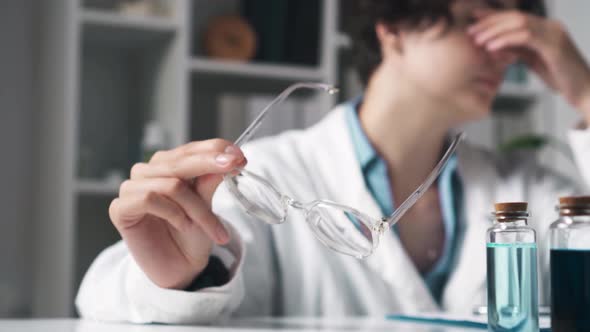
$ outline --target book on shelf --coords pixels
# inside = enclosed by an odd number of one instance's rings
[[[243,109],[244,101],[244,96],[233,94],[224,94],[220,96],[218,103],[218,112],[217,131],[218,137],[231,141],[235,141],[243,130],[245,129],[245,121],[246,123],[245,114]]]
[[[313,66],[318,65],[319,51],[320,13],[320,1],[312,1],[288,0],[288,6],[287,27],[287,40],[285,53],[286,57],[285,62]]]
[[[285,58],[285,46],[287,42],[287,8],[288,0],[244,0],[242,3],[242,10],[243,14],[254,29],[257,36],[258,46],[255,59],[259,61],[269,62],[273,63],[280,62]]]
[[[253,95],[224,94],[219,99],[218,127],[217,128],[219,137],[234,141],[245,129],[275,97],[274,95],[257,94]],[[302,128],[305,124],[307,113],[315,112],[315,109],[310,106],[310,102],[306,99],[292,98],[274,106],[264,119],[253,138],[258,138],[268,136],[276,135],[287,130]]]
[[[257,138],[276,135],[287,130],[299,128],[300,126],[300,122],[298,118],[298,102],[294,99],[286,100],[279,104],[274,106],[271,111],[267,114],[254,137]],[[247,116],[247,121],[246,125],[249,125],[260,113],[275,97],[270,95],[251,95],[246,100],[245,108]]]
[[[241,9],[242,14],[252,26],[256,33],[258,44],[255,60],[264,62],[277,63],[285,63],[314,66],[318,64],[320,24],[320,1],[284,0],[243,0]]]

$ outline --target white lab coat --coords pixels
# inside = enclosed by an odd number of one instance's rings
[[[212,287],[193,292],[163,289],[152,283],[135,263],[123,242],[117,243],[100,254],[86,274],[75,302],[81,316],[104,320],[174,323],[208,323],[231,314],[235,316],[267,315],[330,316],[359,315],[384,315],[390,313],[443,310],[460,313],[471,312],[474,306],[486,304],[486,272],[485,233],[491,224],[490,215],[494,201],[528,201],[533,216],[529,223],[538,230],[540,267],[547,269],[546,230],[556,216],[554,209],[558,196],[576,192],[584,181],[570,181],[531,162],[506,163],[491,153],[480,150],[463,143],[458,150],[458,171],[464,183],[465,214],[464,235],[460,242],[455,266],[446,285],[440,307],[436,302],[393,231],[386,232],[377,251],[370,257],[360,260],[333,252],[314,238],[300,212],[291,209],[287,223],[271,226],[245,215],[222,184],[214,197],[214,211],[231,225],[232,240],[226,248],[214,248],[216,254],[225,261],[231,273],[231,281],[220,287]],[[342,106],[338,107],[315,126],[303,131],[291,131],[278,136],[257,141],[244,148],[249,161],[247,168],[267,178],[282,191],[301,201],[323,198],[349,205],[376,217],[380,216],[379,207],[365,186],[348,130]],[[569,137],[580,170],[586,181],[590,180],[590,130],[571,130]],[[540,290],[542,299],[546,297],[547,273],[541,273]]]

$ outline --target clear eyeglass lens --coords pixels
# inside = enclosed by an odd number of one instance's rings
[[[232,193],[236,196],[247,213],[269,224],[280,224],[286,220],[288,206],[280,194],[267,184],[263,179],[259,179],[255,174],[243,172],[235,176],[229,178],[230,183],[229,188]]]
[[[341,253],[359,258],[363,258],[370,255],[373,251],[374,247],[374,239],[370,228],[371,220],[366,220],[366,217],[358,214],[353,211],[349,211],[332,205],[322,203],[316,205],[307,212],[307,220],[316,237],[325,245],[334,250]]]

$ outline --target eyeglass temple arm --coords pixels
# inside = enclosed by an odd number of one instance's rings
[[[258,115],[253,121],[239,137],[234,143],[236,146],[240,146],[244,144],[249,141],[260,125],[262,121],[267,114],[270,109],[275,105],[280,103],[288,97],[292,93],[296,90],[303,88],[324,90],[330,94],[338,93],[338,89],[329,84],[317,83],[313,83],[311,82],[307,83],[303,83],[296,83],[291,85],[287,88],[267,105]]]
[[[390,215],[384,222],[390,227],[396,224],[407,211],[422,197],[425,192],[433,183],[440,174],[452,155],[455,151],[460,141],[464,139],[465,133],[461,133],[456,136],[442,158],[433,170],[422,184],[399,206],[392,215]]]

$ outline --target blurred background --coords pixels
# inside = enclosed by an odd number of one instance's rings
[[[0,317],[75,316],[73,299],[85,270],[101,250],[120,239],[108,219],[108,207],[133,164],[146,159],[156,150],[170,148],[188,141],[216,137],[234,139],[259,110],[287,85],[299,81],[322,81],[339,85],[342,93],[333,97],[301,93],[282,105],[265,123],[261,135],[270,135],[286,129],[303,128],[315,122],[338,103],[358,95],[363,90],[352,65],[351,44],[347,27],[355,17],[349,6],[352,0],[209,0],[9,0],[0,2],[0,103]],[[575,174],[563,144],[564,134],[578,118],[560,97],[555,97],[520,64],[509,69],[494,107],[493,117],[466,129],[471,141],[491,149],[528,151],[546,165],[571,175]],[[590,30],[586,21],[590,12],[590,2],[582,0],[558,1],[547,1],[548,14],[564,22],[586,58],[590,57]]]

